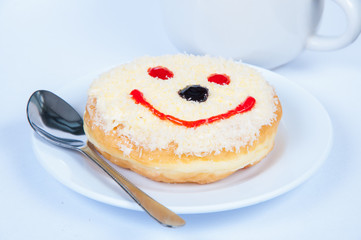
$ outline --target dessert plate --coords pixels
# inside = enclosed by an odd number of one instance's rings
[[[140,188],[158,201],[179,214],[187,214],[213,212],[235,209],[259,203],[276,197],[296,187],[308,179],[322,164],[328,155],[332,142],[332,127],[328,114],[315,97],[291,81],[275,73],[263,69],[257,68],[274,87],[280,99],[283,109],[283,115],[277,135],[274,149],[265,159],[255,166],[241,170],[223,180],[213,183],[204,185],[188,184],[171,184],[155,182],[130,171],[111,165],[115,168]],[[34,134],[32,140],[34,150],[39,161],[46,170],[60,182],[76,192],[95,200],[108,204],[137,211],[141,209],[112,179],[79,153],[54,146],[42,140]],[[66,86],[56,93],[76,108],[80,113],[84,112],[87,96],[87,90],[92,80],[92,77],[85,77],[70,86]]]

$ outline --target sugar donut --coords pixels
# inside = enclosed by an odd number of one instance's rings
[[[244,64],[220,58],[179,54],[154,57],[143,57],[129,63],[121,65],[103,74],[93,82],[88,92],[88,99],[84,116],[84,129],[89,140],[102,155],[112,162],[156,181],[175,183],[191,182],[200,184],[213,182],[222,179],[238,170],[258,163],[271,151],[282,114],[282,109],[278,98],[273,88],[266,82],[258,71]]]

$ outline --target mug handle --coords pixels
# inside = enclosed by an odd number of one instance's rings
[[[329,37],[321,36],[316,34],[309,37],[306,44],[306,48],[310,50],[320,50],[322,51],[339,49],[345,47],[353,42],[359,35],[361,31],[361,0],[332,0],[339,5],[338,6],[342,8],[346,15],[348,22],[348,26],[346,30],[342,35],[334,37]]]

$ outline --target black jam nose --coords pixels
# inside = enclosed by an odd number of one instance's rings
[[[187,86],[184,88],[178,91],[179,96],[189,101],[203,102],[207,100],[208,96],[208,89],[199,85],[190,85],[192,86]]]

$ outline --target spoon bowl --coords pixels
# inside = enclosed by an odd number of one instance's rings
[[[87,139],[83,129],[83,121],[80,115],[66,102],[49,91],[43,90],[39,90],[32,94],[27,105],[27,114],[28,120],[32,128],[40,135],[53,143],[62,147],[78,150],[77,148],[83,147],[87,145]]]
[[[30,96],[27,106],[27,117],[30,124],[34,131],[44,139],[58,146],[78,151],[86,156],[101,168],[121,187],[128,193],[137,204],[141,207],[152,217],[162,225],[168,227],[177,227],[182,226],[186,223],[182,218],[149,196],[133,184],[118,172],[94,151],[94,148],[87,138],[83,129],[83,122],[82,118],[75,109],[62,99],[53,93],[45,90],[38,90]]]

